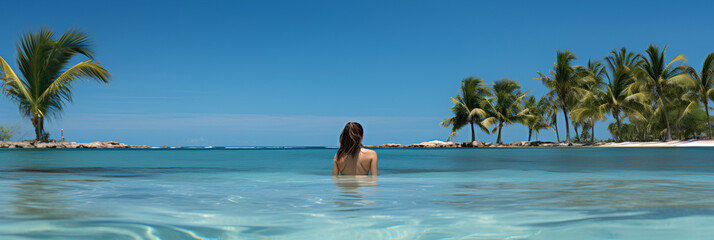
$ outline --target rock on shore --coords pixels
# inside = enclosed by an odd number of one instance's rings
[[[151,148],[147,145],[127,145],[127,144],[110,141],[106,142],[77,143],[75,142],[48,142],[26,141],[5,141],[0,143],[0,148]]]
[[[601,143],[588,144],[578,143],[552,142],[532,141],[528,141],[499,144],[494,144],[489,142],[485,143],[481,141],[465,142],[446,142],[435,140],[431,141],[416,144],[404,145],[392,143],[385,144],[374,146],[364,146],[370,148],[468,148],[475,147],[473,148],[494,147],[553,147],[584,146],[595,146],[604,145]]]

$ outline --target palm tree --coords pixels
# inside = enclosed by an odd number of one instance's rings
[[[694,91],[688,94],[694,95],[690,104],[686,109],[692,109],[692,105],[700,102],[703,104],[706,115],[708,131],[708,137],[712,140],[712,132],[708,104],[709,100],[714,101],[714,53],[710,53],[706,58],[703,64],[702,70],[699,74],[691,67],[687,67],[687,71],[692,77],[694,81]]]
[[[545,110],[544,116],[547,118],[547,123],[555,132],[557,141],[560,142],[560,141],[557,122],[557,117],[558,109],[554,101],[551,96],[546,94],[540,98],[539,103],[542,103]]]
[[[493,92],[495,96],[489,99],[486,102],[491,111],[492,115],[483,121],[483,125],[490,126],[497,123],[497,126],[491,131],[494,132],[498,130],[497,144],[501,144],[501,131],[503,126],[509,124],[516,122],[522,122],[524,118],[528,117],[527,110],[523,109],[520,103],[527,93],[522,93],[520,90],[520,84],[514,80],[508,79],[504,79],[493,82]]]
[[[582,90],[579,86],[578,67],[571,66],[570,62],[576,59],[576,58],[572,52],[568,50],[564,52],[560,51],[557,52],[557,60],[554,65],[553,69],[549,70],[550,77],[538,72],[539,78],[544,85],[551,90],[551,91],[546,94],[554,97],[555,105],[561,108],[565,119],[566,129],[566,141],[570,141],[570,137],[569,130],[570,130],[568,116],[570,108],[575,102],[577,93]]]
[[[691,77],[685,73],[685,68],[673,66],[681,61],[687,61],[683,55],[677,55],[667,64],[665,60],[666,45],[661,52],[656,45],[651,44],[646,50],[647,56],[639,67],[636,72],[636,77],[638,81],[633,84],[634,88],[639,90],[640,92],[633,94],[636,99],[656,99],[655,105],[664,117],[666,124],[666,141],[672,141],[671,130],[667,105],[669,101],[666,97],[667,92],[671,90],[675,86],[685,84],[691,81]]]
[[[606,110],[602,105],[604,104],[606,96],[602,88],[604,86],[603,79],[606,73],[602,63],[598,61],[594,62],[588,60],[587,68],[583,70],[584,79],[588,79],[584,84],[586,95],[581,98],[577,107],[577,108],[572,111],[574,121],[579,122],[586,122],[586,124],[591,130],[591,142],[594,142],[594,127],[596,122],[602,120],[606,120],[604,115]],[[583,131],[583,135],[586,135],[584,126]]]
[[[459,93],[456,98],[452,97],[451,101],[454,105],[451,109],[455,116],[443,120],[440,125],[444,127],[452,126],[451,133],[447,139],[449,141],[456,136],[458,130],[468,124],[471,126],[471,142],[475,141],[474,123],[484,132],[489,133],[488,129],[483,125],[481,124],[483,117],[487,115],[487,111],[484,109],[486,97],[491,96],[492,95],[489,89],[485,87],[482,79],[470,77],[463,80]]]
[[[624,47],[619,50],[611,50],[611,56],[606,57],[608,71],[606,76],[608,80],[605,86],[605,97],[604,102],[601,108],[606,109],[615,120],[615,126],[610,130],[615,140],[621,140],[619,131],[622,125],[622,118],[621,114],[623,113],[627,116],[635,115],[641,118],[645,118],[640,113],[645,106],[627,96],[633,94],[631,84],[635,82],[634,71],[642,62],[640,55],[629,52]]]
[[[523,109],[527,110],[529,115],[523,119],[522,123],[528,127],[528,141],[531,141],[531,136],[534,131],[537,135],[542,129],[552,128],[548,121],[549,117],[547,114],[550,107],[549,103],[547,98],[541,98],[538,102],[534,96],[530,96],[523,101]]]
[[[71,88],[73,83],[78,80],[93,80],[107,84],[110,76],[107,70],[94,60],[93,53],[89,47],[88,36],[72,28],[66,31],[56,40],[53,31],[41,28],[38,32],[28,32],[21,38],[17,48],[18,53],[17,64],[24,78],[19,78],[4,59],[0,57],[0,65],[2,77],[4,94],[14,101],[18,103],[21,114],[30,119],[35,129],[36,140],[41,140],[44,133],[44,120],[48,117],[59,117],[65,101],[72,102]],[[85,55],[88,59],[69,68],[65,68],[75,54]]]

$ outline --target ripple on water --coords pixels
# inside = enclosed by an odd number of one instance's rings
[[[509,149],[497,151],[465,150],[422,150],[416,151],[380,150],[380,178],[354,177],[329,177],[329,164],[335,150],[165,151],[94,151],[34,152],[28,155],[21,151],[0,152],[0,235],[1,239],[361,239],[707,239],[714,234],[711,223],[714,219],[714,169],[706,151],[672,149],[673,153],[659,151],[626,153],[633,161],[620,157],[621,152],[559,149],[550,151]],[[689,159],[659,159],[655,157],[688,155]],[[586,154],[586,160],[571,158]]]

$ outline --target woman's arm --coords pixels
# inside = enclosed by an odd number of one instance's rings
[[[333,159],[333,165],[332,172],[332,176],[337,176],[339,175],[339,171],[337,165],[337,155],[335,155],[335,157]]]
[[[378,159],[377,154],[376,152],[372,153],[374,154],[373,158],[371,162],[370,171],[372,176],[376,176],[378,175],[377,171],[377,161]]]

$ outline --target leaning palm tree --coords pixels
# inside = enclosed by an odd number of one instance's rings
[[[452,126],[451,133],[447,139],[448,142],[457,135],[457,131],[468,124],[471,126],[471,142],[475,141],[474,123],[484,132],[489,133],[488,128],[481,124],[483,117],[487,115],[487,110],[484,110],[486,96],[487,97],[492,95],[489,89],[484,84],[482,79],[471,77],[463,79],[459,94],[454,98],[452,96],[451,101],[454,105],[451,109],[454,115],[453,117],[445,119],[441,122],[441,126],[446,127]]]
[[[704,111],[706,112],[706,118],[708,130],[708,137],[712,140],[712,131],[709,112],[708,102],[710,100],[714,101],[714,53],[710,53],[706,58],[703,64],[702,70],[699,74],[691,67],[687,67],[687,71],[692,77],[694,81],[694,90],[686,95],[694,95],[690,97],[692,100],[690,104],[687,108],[687,110],[693,109],[693,105],[700,103],[702,103],[704,107]]]
[[[655,99],[655,104],[664,117],[666,125],[665,140],[672,141],[671,132],[671,127],[669,119],[667,106],[670,100],[666,98],[667,93],[678,85],[684,85],[692,82],[690,76],[685,72],[685,68],[674,66],[682,61],[687,61],[683,55],[677,55],[667,64],[665,60],[666,45],[661,52],[656,45],[651,44],[646,50],[647,56],[636,71],[636,76],[637,80],[632,86],[640,91],[632,96],[638,99]]]
[[[65,101],[72,102],[71,85],[78,80],[93,80],[107,84],[110,76],[107,70],[94,60],[93,53],[89,47],[88,36],[74,29],[67,30],[57,40],[52,30],[42,29],[36,32],[28,32],[21,38],[17,48],[17,64],[23,78],[18,77],[5,60],[0,57],[0,65],[3,93],[13,101],[18,103],[19,109],[22,115],[30,119],[35,129],[36,140],[41,140],[44,133],[44,123],[46,117],[59,117]],[[66,68],[73,56],[78,54],[83,55],[89,59],[68,68]]]
[[[514,80],[508,79],[504,79],[493,82],[493,92],[495,96],[492,98],[488,99],[487,103],[492,115],[483,121],[483,125],[488,126],[496,124],[498,125],[491,131],[494,132],[498,129],[497,144],[502,144],[501,131],[503,126],[516,122],[522,122],[524,118],[528,117],[527,110],[522,108],[520,103],[527,94],[520,91],[520,84]]]
[[[577,59],[569,49],[564,52],[560,51],[557,52],[557,60],[554,64],[554,68],[549,70],[550,77],[538,71],[540,81],[551,91],[545,95],[553,96],[557,106],[561,108],[565,119],[566,129],[566,141],[570,141],[570,129],[568,117],[570,109],[576,101],[576,98],[580,91],[581,91],[578,74],[578,67],[571,66],[571,61]]]

